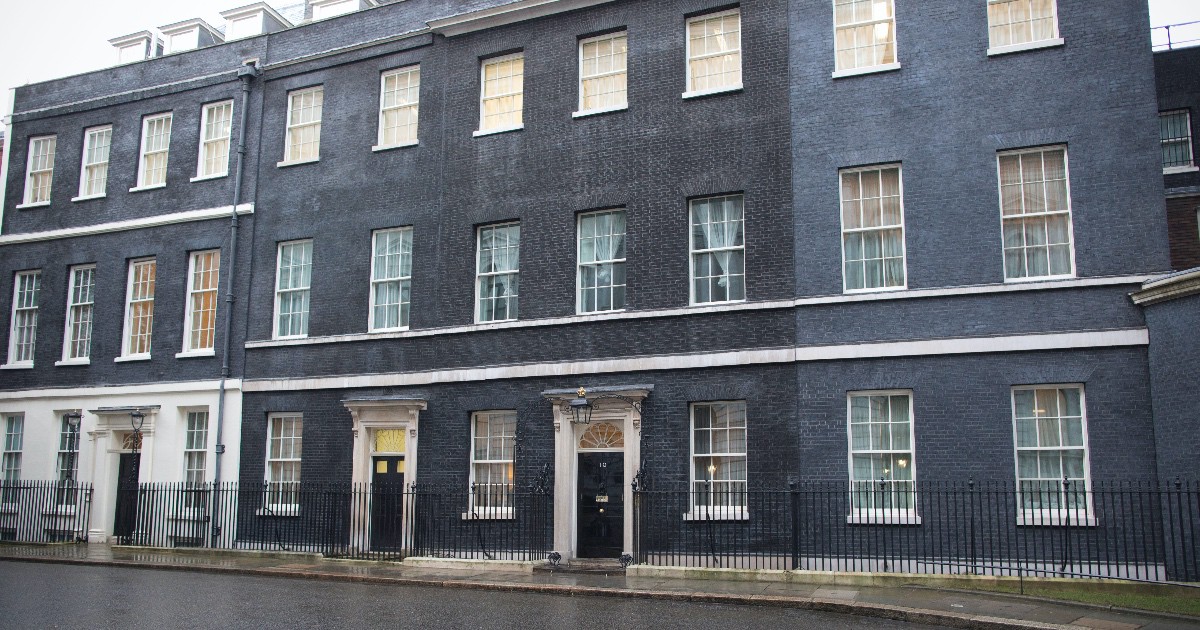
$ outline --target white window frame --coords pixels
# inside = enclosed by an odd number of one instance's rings
[[[898,45],[898,34],[896,26],[895,0],[885,0],[890,6],[890,15],[886,18],[875,18],[858,22],[850,22],[839,25],[837,21],[837,15],[839,0],[833,0],[833,25],[835,70],[832,74],[832,78],[837,78],[895,70],[900,68]],[[841,67],[840,60],[840,54],[842,50],[838,48],[838,32],[845,29],[854,29],[867,26],[874,27],[883,24],[889,24],[892,36],[891,41],[894,61],[871,65],[846,68]]]
[[[263,499],[263,507],[259,515],[289,516],[298,514],[300,507],[300,488],[302,469],[303,429],[304,421],[303,414],[298,412],[278,412],[269,414],[266,430],[266,451],[264,480],[266,488]],[[293,457],[273,456],[273,437],[275,424],[286,420],[299,421],[299,433],[280,437],[280,447],[284,439],[300,443]],[[295,465],[294,479],[283,481],[274,478],[271,466],[275,463]],[[277,501],[285,497],[289,494],[296,500],[291,502]],[[289,491],[282,488],[283,484],[293,484],[294,488]]]
[[[155,295],[157,287],[157,263],[155,258],[150,257],[131,260],[128,265],[127,276],[127,287],[125,305],[125,314],[122,338],[122,355],[116,359],[120,361],[145,360],[151,359],[154,322]],[[150,307],[146,347],[145,352],[133,352],[133,315],[135,304],[149,303]],[[135,300],[135,279],[137,275],[137,270],[147,264],[152,265],[155,287],[148,298],[144,297]]]
[[[1063,383],[1014,386],[1010,389],[1011,421],[1013,433],[1014,463],[1014,474],[1016,481],[1016,494],[1017,524],[1031,526],[1093,526],[1097,524],[1092,495],[1089,429],[1085,387],[1083,383]],[[1081,450],[1083,454],[1083,473],[1085,506],[1081,509],[1064,507],[1050,508],[1026,509],[1023,504],[1019,459],[1021,451],[1060,451]],[[1064,446],[1061,443],[1057,446],[1020,447],[1018,440],[1016,393],[1020,391],[1059,390],[1078,389],[1082,431],[1082,446]],[[1075,493],[1082,492],[1073,486],[1068,492]]]
[[[142,122],[142,130],[139,154],[137,186],[131,188],[130,192],[162,188],[166,186],[169,166],[169,151],[174,115],[170,112],[144,116]],[[148,151],[147,147],[151,125],[165,120],[166,129],[165,133],[166,139],[164,148],[153,151]],[[161,182],[148,182],[148,175],[147,160],[162,154],[163,162],[163,174]]]
[[[320,158],[321,133],[324,108],[324,85],[318,85],[290,91],[287,94],[287,111],[285,121],[285,139],[283,160],[277,163],[277,167],[282,167],[299,164],[318,162]],[[316,95],[320,94],[320,115],[313,120],[294,124],[291,119],[297,100],[309,95]],[[315,154],[309,157],[292,158],[293,140],[293,133],[308,127],[315,127]],[[318,108],[314,104],[314,109]]]
[[[628,30],[621,30],[591,37],[580,39],[578,43],[578,94],[577,111],[571,115],[576,118],[591,115],[628,109]],[[625,64],[621,69],[585,76],[584,71],[584,50],[586,45],[616,39],[622,39],[626,41]],[[597,108],[586,108],[584,102],[585,91],[584,84],[589,81],[624,75],[626,79],[625,97],[621,104]]]
[[[840,240],[843,286],[843,292],[848,294],[857,293],[868,293],[907,290],[907,268],[906,233],[905,223],[903,169],[900,163],[840,169],[838,181],[839,199],[839,217],[841,228],[841,236]],[[846,236],[850,233],[882,232],[895,229],[900,229],[902,283],[892,286],[850,288],[848,282],[846,250]],[[896,224],[882,225],[869,227],[847,228],[845,221],[845,206],[847,202],[842,184],[842,176],[858,174],[861,182],[861,174],[892,169],[897,169],[900,210],[900,222]],[[860,192],[859,202],[861,211],[862,196]],[[881,207],[880,211],[882,224],[883,211]],[[880,201],[882,207],[882,185]]]
[[[213,249],[192,252],[189,257],[182,350],[177,356],[214,356],[217,315],[219,307],[221,249]],[[203,339],[204,332],[193,329],[197,321],[197,306],[202,304],[203,294],[211,294],[211,327],[207,334],[211,341],[211,345],[195,344],[193,338],[198,331]],[[215,284],[210,289],[196,289],[197,264],[209,257],[215,262],[213,267],[205,272],[215,275]]]
[[[312,247],[313,243],[312,239],[299,239],[299,240],[280,242],[277,247],[277,259],[274,290],[275,295],[273,321],[273,339],[285,339],[304,338],[308,336],[309,319],[311,312],[311,283]],[[280,283],[282,256],[285,247],[297,246],[302,244],[308,244],[309,250],[309,280],[307,285],[303,287],[291,287],[287,289],[280,289]],[[280,335],[281,300],[283,293],[294,293],[303,291],[308,292],[309,296],[308,308],[304,315],[305,319],[304,332],[300,334],[286,335]]]
[[[514,53],[481,59],[480,66],[479,127],[472,135],[476,137],[519,130],[524,128],[524,50]],[[487,94],[487,86],[486,71],[489,66],[514,60],[522,59],[522,68],[520,88],[515,91],[497,94]],[[485,105],[487,101],[505,98],[515,96],[520,96],[522,101],[520,112],[520,122],[512,125],[496,127],[486,127]]]
[[[700,306],[743,303],[747,300],[748,288],[745,284],[749,274],[745,257],[745,244],[748,239],[746,227],[745,195],[740,192],[720,195],[693,198],[688,201],[688,210],[687,221],[689,240],[689,255],[688,259],[689,279],[689,305],[694,306]],[[728,197],[740,197],[742,201],[742,245],[718,248],[697,249],[693,232],[693,203]],[[696,294],[696,256],[709,254],[721,251],[733,251],[740,252],[742,256],[743,274],[743,294],[742,298],[723,300],[713,300],[702,302],[697,301]]]
[[[334,0],[336,1],[312,2],[312,19],[313,21],[326,19],[354,12],[358,10],[358,0]]]
[[[516,410],[488,410],[472,412],[471,417],[471,437],[468,493],[469,497],[467,511],[462,518],[479,519],[503,519],[512,518],[514,513],[513,501],[515,489],[515,438],[518,415]],[[488,417],[489,435],[484,441],[492,437],[491,422],[493,417],[512,418],[513,435],[509,436],[499,435],[500,439],[507,441],[507,447],[512,457],[493,459],[476,459],[475,446],[477,440],[481,439],[477,434],[477,422],[484,416]],[[493,505],[490,498],[493,494],[488,490],[484,490],[482,496],[476,488],[476,465],[490,466],[507,464],[510,477],[508,484],[480,484],[487,489],[493,486],[508,486],[502,492],[500,505]],[[487,501],[477,502],[479,496],[489,497]],[[502,443],[500,456],[506,446]]]
[[[1184,119],[1185,128],[1187,132],[1186,136],[1178,138],[1162,139],[1160,131],[1160,147],[1164,146],[1170,142],[1177,142],[1186,141],[1188,161],[1187,164],[1182,164],[1170,166],[1163,166],[1163,173],[1166,174],[1193,172],[1200,170],[1195,164],[1194,149],[1192,139],[1192,129],[1190,117],[1190,110],[1185,108],[1172,110],[1160,111],[1159,114],[1160,121],[1164,116],[1182,115]]]
[[[744,67],[742,55],[744,41],[740,7],[721,11],[698,15],[688,18],[685,22],[684,36],[685,42],[685,72],[686,90],[681,96],[686,99],[726,92],[733,92],[743,89],[744,77]],[[693,59],[691,48],[690,28],[693,23],[716,18],[722,18],[729,15],[738,15],[738,36],[739,44],[736,50],[731,50],[699,56]],[[737,53],[740,80],[735,84],[726,85],[714,88],[696,89],[693,84],[692,67],[692,62],[730,54]]]
[[[107,181],[111,150],[112,125],[104,125],[85,129],[78,194],[72,201],[80,201],[90,199],[102,198],[106,196]],[[102,138],[104,142],[103,159],[89,162],[96,145]],[[89,175],[89,169],[102,174],[96,177],[94,181],[103,181],[98,190],[92,190],[90,185],[93,180]]]
[[[55,365],[86,365],[90,363],[90,352],[94,323],[95,282],[96,264],[91,264],[70,266],[68,273],[68,287],[62,360]],[[81,279],[88,280],[86,293],[81,294]],[[82,342],[82,352],[76,352],[84,337],[87,341]]]
[[[1069,155],[1067,145],[1049,145],[1002,151],[997,152],[997,178],[1001,227],[1001,241],[1002,263],[1005,283],[1015,283],[1074,278],[1077,272],[1075,257],[1075,243],[1073,231],[1073,207],[1070,176]],[[1032,213],[1021,213],[1008,216],[1004,215],[1004,199],[1003,182],[1000,164],[1001,158],[1014,155],[1039,154],[1058,150],[1062,150],[1066,192],[1067,211]],[[1004,228],[1006,221],[1030,218],[1047,217],[1066,214],[1067,220],[1067,233],[1070,256],[1070,272],[1063,274],[1052,274],[1037,276],[1010,277],[1007,267],[1007,257],[1005,253]]]
[[[194,487],[208,482],[208,447],[210,418],[208,408],[182,409],[183,421],[183,480],[187,486]]]
[[[39,310],[41,270],[28,270],[14,273],[13,295],[7,362],[3,367],[9,369],[32,368],[36,355],[36,340]],[[28,325],[23,328],[30,331],[28,358],[19,358],[24,345],[19,343],[18,324],[21,315],[29,315]],[[32,292],[32,299],[23,301],[21,297],[23,293]],[[32,283],[32,287],[25,283],[23,292],[23,282]]]
[[[476,228],[476,258],[475,307],[475,322],[479,324],[515,321],[519,318],[520,246],[520,221],[509,222],[481,225]],[[488,272],[481,272],[480,268],[482,256],[483,232],[486,230],[514,226],[518,227],[517,263],[516,268],[511,270]],[[504,319],[483,319],[481,290],[484,278],[511,275],[517,278],[518,291],[516,295],[511,296],[514,301],[515,305],[511,310],[511,317]]]
[[[201,120],[199,130],[199,144],[196,176],[190,180],[192,182],[219,178],[228,176],[228,167],[232,149],[232,132],[234,105],[234,101],[231,99],[223,101],[202,105]],[[218,110],[227,109],[228,113],[226,123],[227,127],[224,136],[206,138],[210,120]],[[211,172],[204,172],[208,162],[207,154],[223,142],[225,147],[225,158],[218,170]]]
[[[614,282],[605,287],[596,286],[593,290],[606,290],[611,291],[617,287],[622,287],[623,293],[623,298],[620,306],[607,309],[584,310],[584,299],[585,289],[583,285],[584,268],[610,266],[615,270],[618,266],[625,269],[627,261],[627,240],[628,228],[626,207],[599,210],[581,213],[577,215],[576,226],[577,263],[576,274],[576,288],[577,305],[576,313],[580,315],[587,315],[608,313],[624,311],[628,297],[627,293],[628,289],[627,281],[619,285]],[[625,254],[619,258],[605,259],[586,263],[582,261],[583,243],[584,237],[582,232],[583,224],[585,218],[605,214],[622,214],[625,218],[625,230],[619,234],[625,243],[622,247]],[[609,236],[615,236],[614,232]]]
[[[24,430],[24,415],[20,413],[6,413],[1,415],[4,419],[4,430],[3,441],[0,445],[2,452],[0,456],[0,483],[14,483],[20,481],[21,477]],[[11,498],[0,495],[0,503],[7,503],[4,499]]]
[[[420,64],[415,64],[386,71],[380,74],[380,101],[378,125],[377,142],[371,149],[375,151],[418,145],[419,141],[420,83]],[[401,142],[391,143],[385,142],[385,119],[388,112],[405,110],[409,108],[412,112],[412,138]],[[410,84],[408,89],[415,87],[417,97],[415,101],[386,107],[387,84],[388,78],[406,76]],[[415,80],[416,85],[410,85]]]
[[[368,327],[370,332],[386,332],[408,330],[411,313],[411,301],[405,301],[405,289],[407,285],[409,299],[411,299],[413,227],[405,227],[376,230],[372,234],[370,288],[369,293],[369,316]],[[397,284],[400,301],[393,306],[398,310],[397,317],[399,325],[390,327],[380,325],[376,320],[376,289],[383,284]],[[380,277],[378,245],[380,235],[398,235],[401,240],[401,247],[399,267],[399,276]],[[405,256],[402,245],[405,238],[408,243],[408,273],[404,274]]]
[[[918,512],[917,475],[915,457],[915,423],[913,391],[903,389],[883,390],[851,391],[847,393],[847,448],[848,478],[851,494],[849,502],[850,512],[847,523],[897,525],[921,524]],[[871,449],[855,450],[853,436],[853,403],[855,398],[885,397],[905,396],[908,400],[909,449]],[[898,459],[896,464],[910,469],[910,479],[904,480],[889,479],[884,481],[892,486],[885,490],[876,488],[877,480],[855,480],[854,458],[855,454],[876,455],[908,455]],[[853,495],[859,491],[856,484],[870,484],[873,492],[885,492],[894,496],[907,491],[894,489],[898,482],[912,483],[912,508],[855,508]],[[891,410],[889,405],[889,436],[893,423],[890,415]]]
[[[29,137],[27,163],[23,201],[17,208],[30,208],[50,205],[52,200],[53,180],[57,135],[52,134]],[[35,184],[35,179],[43,176],[47,177],[47,183],[44,194],[40,192],[43,188]],[[44,157],[45,164],[40,164],[35,170],[35,163]],[[46,147],[45,151],[38,149],[42,146]]]
[[[745,400],[717,400],[692,402],[688,405],[689,416],[688,442],[689,446],[688,469],[689,489],[689,511],[684,516],[684,520],[749,520],[749,514],[749,419],[748,406]],[[701,407],[715,407],[720,405],[741,407],[745,421],[743,429],[746,433],[746,451],[740,452],[731,451],[700,454],[695,453],[696,433],[696,408]],[[696,489],[704,480],[696,479],[696,462],[698,458],[711,458],[713,457],[735,458],[741,457],[745,465],[746,479],[741,481],[737,480],[723,481],[719,483],[735,485],[741,483],[741,505],[712,505],[715,495],[712,490],[717,482],[710,480],[708,505],[697,505],[696,500],[702,491]],[[706,468],[711,476],[715,469],[713,463]],[[725,497],[731,496],[729,492],[724,492]],[[707,431],[712,432],[711,426]]]
[[[1064,40],[1061,36],[1058,17],[1057,0],[1048,0],[1051,4],[1053,25],[1053,35],[1047,38],[999,46],[994,46],[991,41],[991,25],[990,9],[992,5],[1008,3],[1013,0],[986,0],[985,10],[987,22],[989,46],[986,55],[992,56],[1064,45]],[[1032,0],[1015,0],[1032,4]]]

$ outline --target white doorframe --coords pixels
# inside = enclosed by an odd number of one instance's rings
[[[414,483],[417,478],[417,450],[419,413],[427,408],[427,400],[418,398],[366,398],[341,401],[351,413],[353,441],[352,458],[352,483],[364,492],[372,477],[373,437],[376,430],[405,430],[404,479],[406,484]],[[351,500],[351,531],[359,532],[366,531],[365,526],[370,517],[370,506],[367,502]],[[363,550],[368,550],[370,543],[368,539],[357,541]],[[407,532],[409,523],[405,522],[402,530]]]

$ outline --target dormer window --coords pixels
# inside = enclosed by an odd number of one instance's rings
[[[318,20],[328,18],[356,11],[358,10],[377,6],[376,0],[310,0],[310,5],[312,8],[312,20]]]
[[[202,19],[193,19],[158,27],[167,40],[166,53],[169,54],[181,52],[224,42],[223,35]]]
[[[225,41],[247,38],[292,27],[294,25],[264,1],[251,4],[222,12],[221,16],[226,20],[225,35]]]
[[[117,63],[122,64],[140,61],[162,54],[162,42],[148,31],[142,31],[113,39],[108,41],[117,51]]]

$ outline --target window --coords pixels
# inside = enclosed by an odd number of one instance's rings
[[[31,138],[29,144],[26,185],[23,203],[24,206],[49,204],[51,200],[52,181],[55,158],[56,136],[51,136]]]
[[[305,337],[308,331],[312,254],[312,240],[280,243],[278,253],[275,308],[276,316],[275,338]]]
[[[288,113],[284,160],[281,164],[315,161],[319,159],[321,124],[323,109],[323,86],[309,88],[288,93]]]
[[[989,53],[1004,52],[1026,48],[1028,44],[1039,42],[1050,44],[1059,43],[1056,10],[1056,0],[987,0],[989,31]]]
[[[95,280],[95,265],[83,265],[70,268],[70,273],[63,358],[64,362],[84,361],[89,358],[92,333]]]
[[[688,68],[686,97],[742,88],[740,20],[740,9],[727,11],[691,18],[687,23],[687,48]]]
[[[1088,513],[1089,468],[1083,388],[1078,385],[1055,386],[1015,387],[1012,393],[1019,506],[1026,524],[1055,524],[1064,518],[1080,519]]]
[[[312,19],[315,20],[323,19],[352,12],[357,9],[359,3],[352,0],[332,1],[327,0],[323,2],[311,2],[312,10]]]
[[[188,284],[188,304],[185,319],[185,337],[183,345],[183,352],[211,351],[214,349],[220,261],[220,250],[215,250],[192,253],[190,257]]]
[[[895,33],[894,0],[834,0],[835,42],[835,60],[836,74],[859,70],[893,66],[897,63]]]
[[[228,174],[228,167],[232,121],[233,101],[205,105],[202,110],[200,153],[199,152],[197,179],[224,176]]]
[[[154,299],[156,275],[156,261],[152,259],[131,262],[129,271],[123,357],[150,358],[154,313]]]
[[[106,191],[108,168],[112,131],[112,126],[106,126],[87,129],[85,133],[79,194],[79,198],[97,197],[105,195]]]
[[[189,486],[200,486],[206,482],[206,463],[209,413],[205,411],[188,411],[186,418],[184,451],[185,481]]]
[[[1066,149],[1061,147],[1003,153],[998,156],[1003,233],[1005,278],[1009,280],[1050,277],[1068,277],[1074,275],[1070,202]]]
[[[299,504],[303,420],[300,414],[272,414],[268,420],[268,444],[266,477],[267,493],[264,508],[289,507],[295,509]]]
[[[625,307],[625,248],[626,216],[624,210],[610,210],[581,214],[578,221],[578,312],[585,313],[620,310]]]
[[[719,302],[740,301],[745,299],[745,278],[743,198],[740,194],[694,200],[690,202],[692,281],[691,302],[695,304]]]
[[[478,510],[485,510],[492,513],[503,510],[512,511],[511,495],[513,488],[513,460],[517,417],[515,411],[490,411],[473,413],[472,420],[471,490],[471,510],[473,516],[482,516]]]
[[[260,34],[263,26],[263,18],[262,13],[255,13],[244,17],[228,19],[225,36],[226,41],[249,37]]]
[[[1190,117],[1188,109],[1168,112],[1163,112],[1159,114],[1162,161],[1164,172],[1175,172],[1195,169],[1193,159],[1191,139]]]
[[[692,441],[691,458],[692,505],[693,518],[744,518],[747,501],[747,431],[746,406],[744,401],[695,403],[691,405],[691,425]]]
[[[0,480],[6,484],[18,482],[21,477],[21,465],[23,442],[23,416],[19,414],[5,415],[5,430],[3,446],[3,454],[0,463]],[[9,503],[13,501],[0,499],[0,502]]]
[[[881,392],[854,392],[848,395],[849,457],[852,518],[859,517],[869,522],[904,522],[905,517],[915,516],[915,476],[911,393],[904,391],[885,391]]]
[[[40,271],[26,271],[15,274],[13,307],[8,354],[8,365],[32,366],[34,361],[38,314],[38,303],[40,291]]]
[[[379,127],[377,149],[411,145],[418,143],[418,122],[420,82],[420,66],[412,66],[383,73],[381,77],[381,93]]]
[[[78,481],[78,452],[80,444],[80,431],[78,427],[72,428],[64,412],[60,418],[60,439],[56,462],[56,472],[58,481],[73,484],[60,489],[56,496],[57,504],[61,506],[74,505],[76,496],[76,489],[73,483]]]
[[[518,316],[520,223],[506,224],[480,227],[478,231],[477,290],[477,322],[489,322],[515,320]]]
[[[900,166],[892,166],[842,170],[840,175],[841,190],[844,291],[902,288],[906,286],[902,191]]]
[[[373,249],[371,287],[371,317],[369,325],[371,331],[394,330],[408,328],[411,294],[412,245],[412,227],[376,231],[373,235]]]
[[[579,44],[580,71],[579,100],[579,113],[600,112],[627,108],[627,35],[624,31],[581,40]]]
[[[172,120],[172,115],[168,113],[144,118],[143,123],[140,164],[137,187],[133,190],[154,187],[165,186],[166,179]]]
[[[524,67],[523,52],[485,60],[482,64],[480,120],[480,128],[475,135],[519,129],[523,127],[523,79]]]

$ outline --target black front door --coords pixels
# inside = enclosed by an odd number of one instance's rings
[[[404,456],[375,456],[373,460],[371,525],[371,544],[373,550],[399,549],[402,545],[403,502],[404,498]]]
[[[623,492],[624,488],[623,465],[623,453],[580,453],[578,472],[578,556],[585,558],[618,558],[623,550]]]
[[[136,526],[138,494],[138,478],[140,459],[140,453],[120,453],[114,527],[114,534],[122,544],[129,544],[133,542],[132,537]]]

